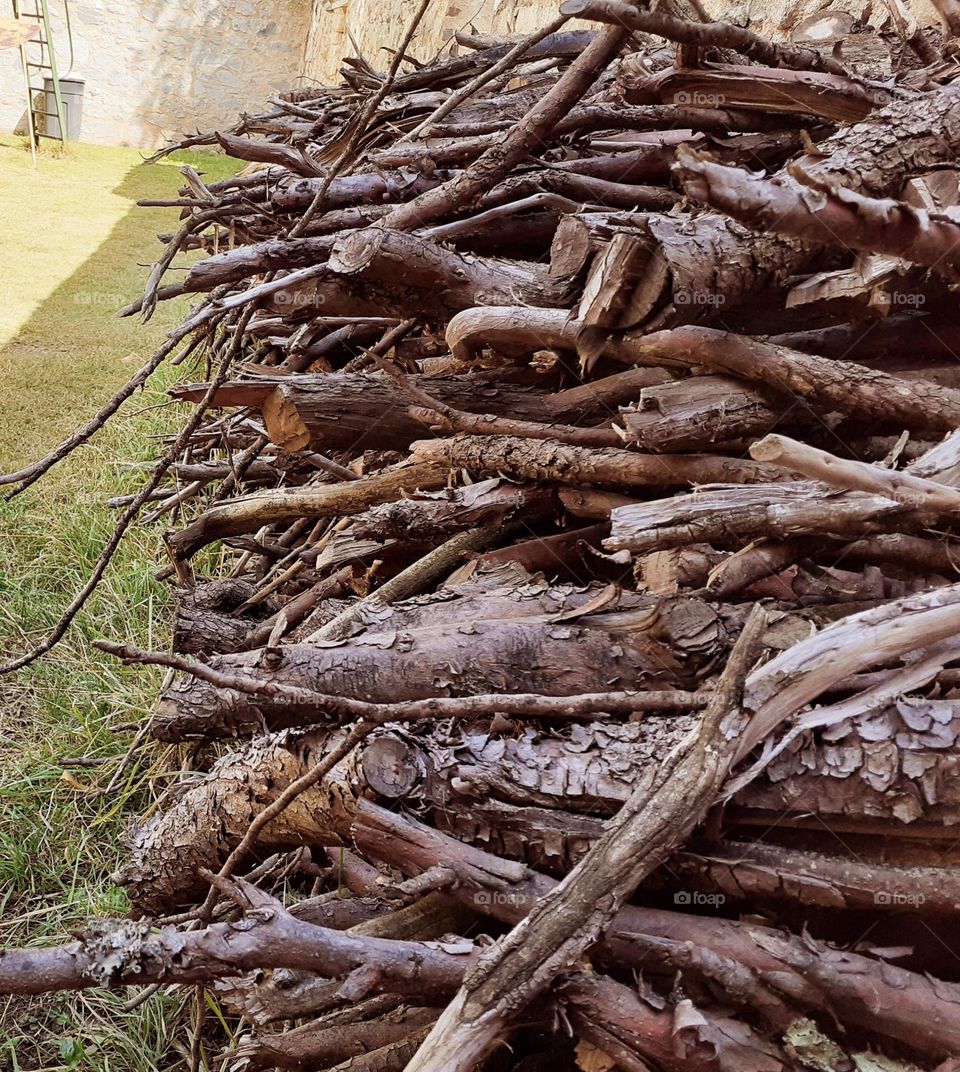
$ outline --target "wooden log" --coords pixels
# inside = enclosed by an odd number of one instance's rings
[[[960,265],[957,247],[960,242],[960,224],[946,214],[933,212],[899,201],[867,197],[855,191],[823,185],[796,166],[789,173],[796,183],[790,184],[763,179],[740,168],[728,167],[700,157],[695,152],[681,150],[678,155],[680,179],[690,196],[721,211],[754,230],[792,235],[809,241],[889,255],[933,268],[955,283]]]
[[[740,923],[718,917],[628,905],[621,908],[593,954],[600,963],[630,964],[649,972],[676,971],[665,960],[660,942],[641,947],[630,936],[647,935],[711,952],[733,964],[741,964],[762,978],[772,971],[784,985],[776,993],[814,1009],[826,1000],[850,1022],[867,1025],[881,1034],[949,1053],[935,1029],[920,1029],[911,1020],[918,1010],[904,1008],[897,984],[908,985],[908,978],[917,978],[919,989],[910,989],[910,999],[924,1004],[933,999],[947,1018],[940,1023],[953,1022],[952,1001],[933,998],[939,988],[925,986],[913,972],[885,978],[878,988],[867,984],[864,976],[883,976],[873,959],[859,954],[830,952],[830,947],[805,936],[814,946],[803,951],[805,940],[752,923]],[[459,881],[452,894],[513,925],[554,885],[546,876],[530,871],[516,872],[509,862],[365,801],[360,804],[353,835],[366,853],[416,875],[440,859],[457,871]],[[813,968],[819,995],[804,974],[807,968]],[[761,1005],[755,988],[749,995],[753,1012]]]
[[[767,67],[744,67],[718,64],[705,71],[679,67],[651,76],[642,64],[628,58],[621,66],[619,78],[627,103],[637,105],[676,102],[680,104],[711,107],[720,104],[739,109],[752,109],[814,116],[834,122],[852,124],[866,120],[872,112],[890,103],[891,97],[887,91],[841,75]]]
[[[443,459],[449,466],[466,468],[480,475],[504,475],[512,478],[572,484],[594,483],[625,488],[661,487],[724,481],[761,482],[790,479],[789,470],[722,456],[671,454],[640,454],[613,448],[588,448],[559,443],[502,436],[458,436],[451,439],[418,441],[411,445],[413,457],[435,463]]]
[[[894,500],[857,493],[828,495],[822,485],[810,481],[791,484],[725,485],[667,499],[616,508],[611,515],[611,535],[603,544],[610,550],[629,550],[638,555],[690,544],[742,547],[743,542],[760,537],[781,539],[816,534],[842,539],[854,539],[873,533],[881,526],[910,529],[909,511]],[[921,528],[923,519],[915,518],[911,524]]]
[[[361,277],[383,285],[396,283],[399,269],[403,287],[429,293],[437,311],[448,309],[450,314],[478,304],[500,305],[518,303],[542,306],[562,305],[564,294],[545,274],[528,264],[480,257],[465,257],[432,242],[404,232],[379,227],[360,230],[339,240],[335,245],[329,261],[331,268],[341,275]]]
[[[651,215],[648,226],[671,273],[670,295],[660,306],[667,323],[690,323],[729,312],[770,284],[780,283],[803,268],[823,247],[813,241],[772,234],[745,233],[721,214],[707,212],[691,220]],[[957,120],[958,98],[951,89],[926,97],[920,107],[913,101],[895,99],[868,116],[869,108],[858,85],[853,95],[857,102],[852,113],[842,104],[847,119],[860,118],[819,144],[816,156],[808,153],[795,163],[816,181],[836,181],[862,194],[875,197],[894,195],[909,176],[947,162],[960,138]],[[755,104],[767,109],[779,97],[786,109],[817,109],[817,99],[828,100],[813,83],[836,76],[768,69],[760,79],[756,67],[727,75],[712,71],[683,72],[671,84],[669,76],[655,76],[649,90],[642,92],[643,103],[684,93],[683,103],[707,103],[721,98],[725,104]],[[776,174],[776,181],[788,186],[797,184],[786,169]],[[810,94],[794,92],[802,82],[810,84]],[[638,77],[638,87],[649,79],[645,70]],[[632,61],[627,59],[621,69],[626,77]]]
[[[897,428],[945,434],[960,426],[960,392],[923,381],[903,379],[848,362],[828,360],[707,327],[687,326],[643,336],[623,336],[609,353],[662,367],[678,363],[685,367],[701,366],[766,385],[773,390],[798,395],[808,401],[858,418],[889,422]]]
[[[700,648],[724,643],[725,633],[710,610],[695,603],[660,609],[656,618],[662,625],[657,640],[641,632],[622,638],[618,634],[640,618],[654,614],[649,608],[628,613],[624,626],[589,620],[558,626],[528,616],[481,621],[462,610],[461,629],[452,631],[450,624],[374,632],[335,647],[287,645],[269,657],[270,679],[280,685],[383,703],[425,698],[462,695],[462,681],[470,681],[472,692],[532,693],[558,697],[606,690],[616,680],[624,690],[654,683],[669,687],[691,684],[702,659]],[[318,718],[317,705],[306,692],[298,702],[286,696],[251,696],[187,678],[165,692],[151,732],[163,739],[249,735],[265,725],[275,728],[308,724]],[[209,665],[225,673],[255,673],[262,652],[246,652],[214,658]],[[701,631],[690,651],[682,632],[697,620]],[[516,602],[504,608],[521,615],[524,605]],[[409,652],[416,652],[415,666]]]
[[[769,397],[731,377],[707,375],[691,377],[643,388],[635,408],[621,410],[621,417],[629,439],[645,451],[666,452],[703,449],[728,441],[769,431],[780,421],[781,403],[776,394]]]

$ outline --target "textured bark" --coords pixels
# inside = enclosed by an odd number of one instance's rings
[[[957,793],[957,735],[960,730],[960,711],[956,700],[938,700],[909,695],[837,725],[817,732],[812,739],[799,740],[770,764],[763,782],[753,783],[738,800],[751,808],[801,813],[814,808],[824,822],[843,817],[884,819],[892,823],[924,822],[952,825],[960,822],[960,797]]]
[[[764,981],[783,1000],[807,1009],[828,1009],[845,1020],[892,1039],[899,1039],[923,1052],[941,1055],[960,1050],[960,988],[858,954],[839,951],[807,935],[803,939],[753,923],[745,924],[715,917],[627,905],[620,909],[591,955],[601,964],[618,963],[652,973],[673,972],[655,943],[646,944],[647,937],[704,950]],[[556,884],[551,879],[454,840],[419,823],[413,823],[368,802],[361,802],[354,836],[364,853],[416,875],[440,860],[458,873],[459,882],[452,890],[453,896],[504,922],[515,924]]]
[[[670,302],[661,305],[669,322],[689,322],[727,313],[768,285],[781,283],[802,269],[822,248],[817,242],[774,234],[754,234],[718,213],[705,213],[692,220],[651,216],[648,227],[670,269]],[[797,164],[816,181],[835,181],[854,191],[873,197],[895,195],[909,176],[949,162],[960,145],[960,96],[954,88],[947,88],[921,98],[896,99],[861,121],[843,128],[818,146],[819,157],[802,156]],[[757,101],[757,88],[764,109],[772,104],[770,92],[763,92],[754,67],[726,79],[713,72],[683,72],[680,79],[661,81],[656,91],[642,93],[642,103],[683,92],[720,94],[726,104],[741,107]],[[824,99],[811,83],[830,76],[767,71],[769,78],[782,81],[785,94],[777,94],[785,108],[817,112],[816,98]],[[853,114],[845,112],[844,119],[861,118],[871,106],[859,96]],[[775,177],[783,186],[803,190],[786,169]],[[811,82],[810,96],[797,95],[798,82]]]
[[[240,888],[252,901],[254,912],[243,922],[216,924],[187,934],[169,927],[155,934],[149,924],[126,921],[105,921],[89,928],[75,944],[52,949],[0,951],[0,991],[10,994],[36,994],[56,990],[172,982],[180,983],[203,982],[255,968],[294,967],[333,976],[359,972],[368,964],[376,965],[375,987],[424,999],[442,998],[458,984],[471,954],[451,954],[429,944],[352,936],[299,921],[272,899],[246,884]]]
[[[597,327],[628,328],[644,321],[661,296],[668,275],[666,265],[658,258],[651,242],[645,238],[619,232],[613,236],[606,249],[595,257],[585,281],[579,307],[579,317],[585,324]],[[563,263],[551,260],[551,274],[561,274],[565,268]]]
[[[376,1020],[325,1028],[322,1023],[308,1023],[277,1036],[266,1036],[241,1048],[236,1056],[244,1059],[251,1070],[289,1069],[299,1072],[318,1067],[327,1067],[402,1040],[414,1030],[427,1026],[435,1020],[439,1010],[413,1007],[399,1009],[381,1016]]]
[[[884,468],[855,460],[839,458],[829,453],[780,435],[769,435],[754,443],[750,449],[751,456],[759,460],[776,462],[788,466],[807,477],[821,481],[832,487],[865,492],[894,500],[912,509],[950,519],[960,511],[960,490],[908,473],[893,472]]]
[[[233,1011],[257,1025],[327,1013],[324,1022],[353,1023],[397,1008],[402,1002],[397,996],[381,995],[344,1006],[340,994],[341,984],[316,973],[285,968],[273,970],[265,977],[262,972],[219,983],[216,988],[219,999]],[[432,942],[451,934],[463,933],[476,921],[476,912],[446,894],[432,893],[405,907],[396,908],[393,902],[376,901],[381,909],[370,919],[356,922],[348,928],[351,934],[381,938]],[[382,897],[383,889],[379,883],[380,871],[363,861],[348,849],[332,849],[345,886],[361,897]],[[309,921],[328,926],[337,926],[318,919]],[[290,910],[297,916],[299,905]]]
[[[837,538],[855,539],[894,527],[900,531],[910,527],[909,510],[893,500],[860,493],[827,493],[822,485],[811,482],[745,486],[732,485],[696,490],[692,494],[616,508],[611,514],[611,536],[603,543],[609,550],[629,550],[638,555],[693,544],[705,543],[737,549],[756,537],[788,538],[815,534]]]
[[[715,163],[691,151],[679,151],[681,181],[688,194],[746,225],[753,231],[796,236],[810,242],[890,255],[933,268],[955,282],[960,264],[960,223],[946,214],[931,213],[902,201],[867,197],[855,191],[816,182],[799,167],[792,168],[786,180],[783,175],[769,181],[741,169]]]
[[[216,652],[230,652],[242,650],[249,632],[256,627],[257,623],[272,612],[271,604],[265,601],[255,606],[251,617],[235,617],[230,615],[255,593],[255,585],[239,580],[211,582],[184,593],[178,601],[174,629],[173,648],[186,654],[204,655]]]
[[[84,606],[143,501],[146,524],[194,499],[180,532],[164,534],[179,601],[172,652],[94,640],[96,651],[171,671],[147,725],[186,764],[135,831],[119,880],[142,924],[102,924],[68,948],[0,953],[0,990],[155,984],[208,986],[219,1006],[280,1033],[243,1036],[220,1059],[241,1066],[412,1072],[470,1072],[495,1042],[504,1072],[615,1065],[629,1072],[780,1072],[904,1061],[943,1072],[960,1053],[960,991],[947,956],[960,888],[954,877],[960,714],[960,590],[954,545],[960,511],[960,329],[952,322],[960,196],[960,95],[949,58],[921,71],[905,48],[930,53],[899,0],[887,0],[901,42],[834,12],[801,21],[780,44],[702,13],[698,0],[566,0],[564,9],[609,23],[600,33],[542,33],[517,41],[458,35],[459,45],[490,50],[420,63],[413,33],[439,28],[420,0],[405,37],[384,59],[351,57],[341,87],[303,86],[223,135],[221,144],[264,165],[209,185],[190,167],[174,207],[184,210],[133,312],[188,292],[204,301],[144,370],[173,354],[209,382],[173,388],[173,399],[199,407],[164,454],[142,495],[119,497],[124,513],[91,578],[48,637],[6,670],[49,652]],[[143,379],[143,370],[83,430],[30,469],[35,477],[96,431]],[[245,870],[295,903],[286,909],[232,877]],[[202,559],[218,580],[193,575],[189,557],[218,539],[223,553]],[[209,255],[163,286],[180,253]]]
[[[950,432],[960,424],[960,392],[926,378],[902,376],[847,361],[826,359],[765,341],[698,326],[686,326],[644,335],[634,331],[609,335],[601,341],[598,353],[622,362],[650,366],[649,370],[705,367],[713,372],[752,381],[761,392],[773,392],[766,401],[773,413],[784,412],[801,398],[811,406],[884,422],[898,431],[905,427],[925,434]],[[459,358],[469,360],[480,346],[487,345],[508,355],[543,346],[576,351],[582,344],[586,325],[552,310],[527,310],[506,307],[462,313],[448,324],[447,343]],[[778,408],[774,399],[783,398]]]
[[[726,634],[713,611],[695,601],[679,602],[675,606],[626,612],[626,619],[584,618],[567,624],[524,618],[477,621],[466,604],[459,622],[411,629],[397,628],[371,633],[331,648],[290,644],[272,653],[246,652],[210,660],[215,670],[261,673],[277,684],[382,703],[489,692],[525,692],[556,697],[617,688],[631,689],[654,683],[669,687],[688,683],[699,662],[713,657]],[[300,704],[288,698],[255,697],[217,688],[205,681],[185,679],[164,693],[151,732],[168,741],[197,735],[209,737],[248,735],[265,725],[275,729],[316,721],[317,707],[307,696]],[[646,617],[657,627],[650,634],[636,630]]]
[[[451,439],[418,441],[412,445],[413,456],[426,463],[443,461],[452,467],[464,467],[480,475],[490,476],[500,474],[509,478],[571,484],[589,483],[608,484],[626,488],[662,487],[733,480],[754,483],[789,478],[791,473],[779,467],[722,456],[670,454],[644,455],[613,448],[588,448],[559,443],[502,436],[459,436]]]
[[[823,908],[899,912],[912,905],[925,914],[955,916],[960,912],[960,885],[953,867],[909,867],[820,852],[757,843],[724,841],[714,844],[691,843],[685,850],[672,855],[662,881],[670,887],[679,880],[705,891],[718,891],[735,900],[766,903],[791,902]]]
[[[621,417],[630,439],[643,450],[664,452],[703,449],[719,443],[766,432],[776,425],[784,408],[780,399],[771,392],[770,397],[731,378],[719,376],[693,376],[686,379],[644,388],[641,392],[637,408],[622,410]],[[798,415],[794,412],[789,414],[795,421]]]
[[[330,257],[330,267],[340,275],[355,276],[384,286],[397,284],[398,268],[402,265],[401,285],[405,292],[418,291],[427,294],[436,318],[442,316],[447,319],[456,312],[477,305],[527,304],[537,306],[554,306],[563,304],[564,292],[540,269],[529,264],[462,255],[421,237],[381,227],[359,230],[339,240]]]
[[[128,889],[136,915],[162,912],[186,903],[205,888],[200,869],[217,869],[231,849],[237,845],[255,816],[304,771],[302,754],[270,737],[254,740],[243,753],[229,754],[219,761],[202,785],[184,794],[170,809],[132,833],[129,859],[114,876],[114,881]],[[336,844],[339,839],[338,829],[347,829],[353,801],[352,791],[335,788],[348,783],[347,764],[342,764],[326,779],[331,794],[320,811],[316,793],[304,793],[263,831],[262,844]],[[343,737],[335,734],[323,739],[331,747]],[[346,804],[337,803],[338,792],[345,797]]]
[[[326,202],[328,209],[338,209],[358,205],[365,210],[384,201],[394,203],[415,198],[421,194],[442,184],[449,177],[447,172],[437,171],[428,174],[412,171],[388,171],[386,172],[343,176],[335,178],[328,189]],[[293,211],[305,209],[313,199],[323,180],[315,178],[305,178],[282,183],[271,195],[270,204],[281,211]],[[337,219],[338,230],[368,221],[347,219],[345,223],[342,216]]]
[[[591,1041],[606,1054],[617,1059],[617,1043],[626,1050],[627,1055],[636,1054],[668,1072],[718,1072],[748,1067],[759,1072],[785,1072],[795,1066],[774,1045],[740,1021],[710,1010],[697,1007],[687,998],[660,1009],[644,1000],[634,989],[605,977],[580,973],[560,980],[557,989],[578,1035]],[[618,1059],[617,1068],[631,1069],[622,1059]]]
[[[735,108],[813,116],[833,122],[852,124],[869,120],[873,111],[891,103],[891,95],[884,90],[841,75],[758,66],[716,65],[704,70],[679,67],[650,75],[642,63],[628,57],[621,66],[619,78],[627,102],[633,104],[667,103],[678,98],[681,103],[720,101]]]
[[[189,292],[209,291],[218,286],[275,270],[287,270],[326,262],[336,239],[322,236],[296,239],[270,239],[263,242],[244,245],[198,261],[191,268],[184,281],[184,289]]]
[[[423,1027],[394,1042],[369,1052],[347,1060],[331,1068],[329,1072],[404,1072],[428,1032],[429,1027]]]
[[[617,356],[631,354],[634,361],[657,366],[701,366],[766,385],[792,399],[798,396],[813,404],[863,419],[870,419],[913,431],[945,434],[960,426],[960,392],[924,381],[904,379],[849,362],[823,359],[753,339],[705,327],[687,326],[640,337],[623,337]]]
[[[332,373],[316,377],[297,377],[278,384],[262,403],[263,422],[272,441],[289,452],[309,447],[319,450],[403,449],[424,433],[423,423],[408,414],[409,399],[390,381],[373,375]],[[412,378],[416,386],[447,404],[466,411],[519,416],[532,421],[544,420],[548,413],[543,391],[532,384],[511,384],[489,374],[481,373],[464,377],[420,376]]]
[[[414,545],[434,546],[437,542],[465,529],[496,523],[504,524],[519,514],[527,525],[555,512],[558,504],[551,490],[534,485],[510,485],[494,479],[465,488],[451,489],[443,495],[426,498],[408,498],[374,507],[356,518],[351,531],[359,537],[381,540],[398,539]]]
[[[263,835],[266,847],[328,842],[348,835],[360,791],[371,788],[381,797],[422,809],[437,823],[467,840],[488,842],[541,866],[567,868],[598,831],[591,814],[614,812],[656,758],[681,740],[697,722],[693,716],[647,717],[640,723],[601,723],[550,733],[530,728],[510,741],[497,740],[480,729],[465,729],[455,738],[420,728],[416,733],[381,732],[362,756],[343,762],[321,785],[304,793]],[[737,795],[737,804],[770,815],[815,810],[822,816],[883,817],[894,825],[915,821],[960,822],[954,786],[955,702],[919,700],[871,707],[851,724],[818,731],[816,747],[803,740],[777,758],[764,775]],[[174,902],[194,891],[198,867],[214,868],[245,831],[253,817],[332,745],[338,731],[263,738],[250,744],[244,753],[225,757],[207,779],[136,834],[131,863],[119,876],[140,911]],[[941,614],[926,596],[891,612],[886,609],[836,624],[753,674],[746,698],[761,725],[768,725],[786,705],[800,705],[858,669],[955,628],[955,609],[947,600]],[[896,628],[920,607],[921,640]],[[700,626],[700,651],[713,649],[716,641]],[[783,642],[783,624],[771,623],[770,640]],[[543,809],[560,808],[556,824]],[[575,820],[569,809],[582,809],[584,818]]]
[[[729,48],[762,64],[799,70],[827,71],[843,77],[847,74],[842,65],[812,48],[801,46],[777,45],[747,29],[722,21],[692,22],[658,11],[639,10],[631,5],[614,0],[566,0],[561,6],[561,13],[604,22],[628,26],[632,30],[649,33],[698,48]]]
[[[788,810],[799,813],[814,811],[826,821],[835,816],[886,819],[891,833],[899,822],[960,822],[960,798],[954,788],[957,767],[953,752],[960,721],[957,702],[907,697],[893,704],[881,705],[856,718],[851,725],[821,730],[774,761],[763,777],[736,797],[737,804],[773,815]],[[614,813],[646,769],[652,755],[668,741],[666,724],[649,720],[624,726],[593,724],[562,733],[527,730],[507,746],[485,741],[479,731],[464,732],[460,744],[448,751],[434,747],[415,760],[416,749],[408,752],[411,762],[425,769],[436,763],[434,778],[457,778],[455,797],[485,802],[503,801],[517,807],[552,808],[592,815]],[[472,824],[464,807],[460,826],[451,819],[450,829],[462,837],[476,836],[484,824]],[[542,847],[531,846],[529,860],[543,859]],[[567,860],[577,857],[577,851],[553,854]],[[416,797],[415,782],[403,796]],[[574,847],[583,835],[578,831],[570,840]],[[677,715],[669,726],[682,726]]]

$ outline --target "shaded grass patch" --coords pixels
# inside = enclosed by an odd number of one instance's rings
[[[142,646],[166,646],[169,629],[168,587],[153,579],[161,553],[160,533],[166,523],[130,530],[106,576],[62,644],[41,661],[0,683],[0,945],[55,942],[92,915],[121,915],[127,908],[123,893],[108,880],[122,857],[125,825],[151,805],[169,782],[174,750],[148,746],[129,755],[132,732],[117,728],[144,722],[155,701],[162,675],[148,668],[127,668],[91,648],[93,638],[104,636]],[[35,173],[25,152],[12,139],[0,139],[0,249],[14,270],[0,317],[0,472],[18,468],[43,453],[93,413],[146,358],[189,307],[185,301],[163,304],[149,325],[114,318],[114,309],[141,294],[149,264],[157,257],[156,231],[176,229],[177,210],[136,209],[136,198],[175,197],[180,178],[172,165],[143,166],[136,151],[72,145],[63,155],[43,155]],[[163,389],[178,373],[169,367],[92,441],[22,495],[0,506],[0,656],[22,653],[45,634],[89,575],[117,518],[106,499],[138,490],[161,438],[182,420],[184,409],[167,406]],[[180,998],[156,997],[131,1016],[121,1016],[119,994],[48,995],[31,1001],[0,1001],[0,1069],[71,1069],[136,1072],[168,1067],[178,1059],[173,1039],[183,1035]],[[190,162],[212,180],[234,171],[236,163],[220,156],[192,153],[171,163]]]

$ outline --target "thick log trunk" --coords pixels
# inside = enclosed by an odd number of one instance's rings
[[[902,531],[921,528],[924,521],[893,500],[860,493],[835,493],[831,498],[822,485],[810,482],[779,485],[731,485],[695,491],[691,494],[618,508],[611,513],[611,536],[605,542],[606,548],[642,554],[698,543],[737,548],[758,536],[782,539],[807,535],[819,535],[842,539],[855,539],[893,528]]]
[[[539,609],[536,601],[526,607],[510,604],[511,618],[481,621],[474,618],[466,602],[457,630],[445,624],[370,634],[336,647],[320,648],[302,644],[285,646],[269,657],[271,679],[281,684],[381,703],[475,693],[522,692],[556,696],[655,686],[689,686],[699,667],[714,658],[726,642],[726,629],[714,611],[696,601],[680,601],[674,605],[629,612],[623,626],[616,620],[586,618],[563,624],[514,616],[518,611]],[[254,697],[219,689],[207,682],[186,679],[165,693],[151,730],[162,739],[248,735],[266,724],[273,728],[302,725],[316,719],[316,706],[306,697],[300,705],[287,698]],[[258,651],[215,658],[210,665],[224,672],[255,672],[262,657]],[[653,634],[637,632],[637,622],[647,616],[656,627]]]
[[[716,65],[706,70],[678,67],[650,75],[641,63],[628,57],[621,66],[619,77],[627,101],[632,104],[647,104],[670,101],[682,94],[681,100],[707,103],[719,101],[737,108],[817,117],[833,122],[850,124],[870,121],[872,112],[891,102],[890,94],[881,89],[835,74],[807,72],[770,67]]]
[[[675,364],[688,367],[700,366],[762,384],[792,400],[797,396],[826,410],[887,423],[895,428],[944,435],[960,426],[960,392],[925,381],[903,379],[850,362],[824,359],[742,336],[705,327],[687,326],[644,336],[624,336],[618,341],[616,355],[659,367]]]
[[[359,794],[373,791],[381,801],[404,804],[463,841],[477,843],[551,872],[563,872],[579,859],[600,828],[596,815],[613,815],[655,758],[680,741],[696,722],[695,716],[647,717],[631,724],[597,723],[560,732],[529,729],[504,743],[481,729],[464,731],[452,740],[437,732],[382,732],[355,761],[344,763],[319,788],[309,791],[263,833],[262,846],[274,849],[347,837]],[[762,777],[736,795],[735,804],[754,815],[817,814],[823,822],[838,819],[880,820],[888,838],[907,833],[910,823],[960,823],[954,756],[960,714],[954,701],[915,700],[868,709],[845,727],[820,731],[777,758]],[[263,738],[221,761],[203,783],[135,835],[131,863],[120,876],[137,906],[152,910],[193,893],[198,867],[216,868],[227,850],[239,840],[252,818],[333,744],[335,731]],[[849,891],[831,893],[814,882],[809,898],[789,887],[779,894],[818,904],[846,896],[865,898],[852,889],[857,874],[838,865],[836,880]],[[745,849],[744,882],[761,882],[770,865],[760,853],[754,873]],[[950,898],[943,886],[942,911]]]
[[[322,375],[277,378],[261,385],[228,384],[217,394],[217,404],[242,405],[240,392],[261,410],[265,426],[272,441],[288,452],[310,448],[322,451],[380,449],[403,449],[423,434],[424,425],[407,413],[410,402],[393,382],[380,376],[351,373],[330,373]],[[514,377],[519,382],[512,384],[502,376],[481,372],[467,376],[412,376],[413,384],[445,403],[464,411],[516,415],[535,422],[550,418],[543,388],[536,387],[533,377]],[[176,397],[194,397],[204,385],[174,389]]]
[[[331,254],[330,265],[338,274],[357,277],[383,285],[400,285],[405,289],[428,294],[437,314],[447,310],[454,312],[476,305],[528,304],[538,306],[556,306],[562,304],[565,296],[562,288],[550,280],[546,273],[529,263],[511,262],[473,256],[465,257],[414,235],[379,227],[359,230],[339,241]]]
[[[742,437],[765,433],[777,426],[783,411],[780,399],[771,391],[769,397],[737,380],[720,376],[693,376],[686,379],[648,387],[641,392],[637,408],[622,410],[621,417],[631,441],[644,450],[665,452],[702,449]],[[803,412],[787,414],[791,424],[803,419]]]

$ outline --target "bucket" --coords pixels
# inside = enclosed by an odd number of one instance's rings
[[[85,82],[79,79],[63,78],[59,80],[61,100],[63,104],[66,130],[66,139],[73,141],[79,140],[81,131],[82,109],[85,86]],[[46,133],[55,138],[61,137],[60,127],[57,115],[56,96],[52,79],[44,78],[44,109],[46,113]]]

